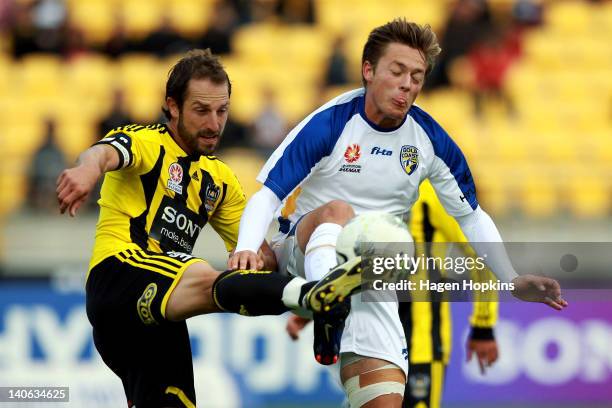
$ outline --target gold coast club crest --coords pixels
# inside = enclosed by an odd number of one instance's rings
[[[409,145],[405,145],[401,147],[400,155],[399,156],[401,165],[404,171],[409,175],[413,174],[418,167],[419,161],[419,152],[417,147]]]

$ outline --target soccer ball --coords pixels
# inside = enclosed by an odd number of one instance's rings
[[[391,214],[380,211],[359,214],[346,224],[338,237],[336,245],[336,252],[338,263],[342,263],[357,256],[375,256],[394,257],[399,254],[407,254],[411,257],[414,252],[414,242],[405,222]]]

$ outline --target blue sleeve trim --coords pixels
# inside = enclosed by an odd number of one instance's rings
[[[281,157],[269,172],[264,185],[271,189],[281,201],[303,180],[307,177],[313,167],[324,157],[330,155],[347,122],[357,113],[359,100],[364,96],[359,96],[344,104],[336,105],[315,114],[286,147]]]
[[[467,162],[463,154],[460,149],[443,128],[428,114],[418,107],[413,105],[409,111],[409,115],[422,127],[429,138],[433,146],[435,155],[444,161],[450,170],[463,194],[461,200],[467,200],[474,211],[478,206],[475,183]]]

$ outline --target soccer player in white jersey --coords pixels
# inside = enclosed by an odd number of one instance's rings
[[[335,243],[343,225],[356,214],[373,210],[383,210],[404,218],[417,198],[420,183],[428,177],[448,213],[455,217],[479,254],[484,251],[482,242],[502,242],[499,233],[491,218],[478,205],[474,181],[462,152],[437,122],[414,103],[440,51],[435,35],[429,27],[398,19],[372,30],[364,47],[362,59],[363,88],[340,95],[313,112],[294,128],[269,159],[257,178],[264,185],[249,201],[241,221],[238,245],[228,264],[229,268],[257,267],[257,251],[274,216],[278,217],[281,229],[272,242],[280,268],[316,280],[336,264]],[[365,302],[353,296],[340,345],[341,378],[352,407],[401,407],[407,368],[404,336],[397,310],[397,303]],[[560,297],[560,288],[556,280],[530,275],[517,276],[500,244],[497,250],[488,245],[488,265],[500,280],[515,283],[515,296],[523,300],[543,302],[556,309],[561,309],[568,304]],[[315,342],[317,332],[315,317]]]

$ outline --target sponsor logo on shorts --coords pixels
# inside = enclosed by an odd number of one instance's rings
[[[188,254],[181,252],[173,251],[169,251],[165,253],[167,256],[178,259],[183,262],[186,262],[194,258],[194,257]]]
[[[154,325],[158,323],[153,316],[151,309],[152,302],[156,295],[157,291],[157,284],[151,282],[146,288],[141,296],[138,300],[137,304],[137,308],[138,314],[142,322],[146,325]]]

